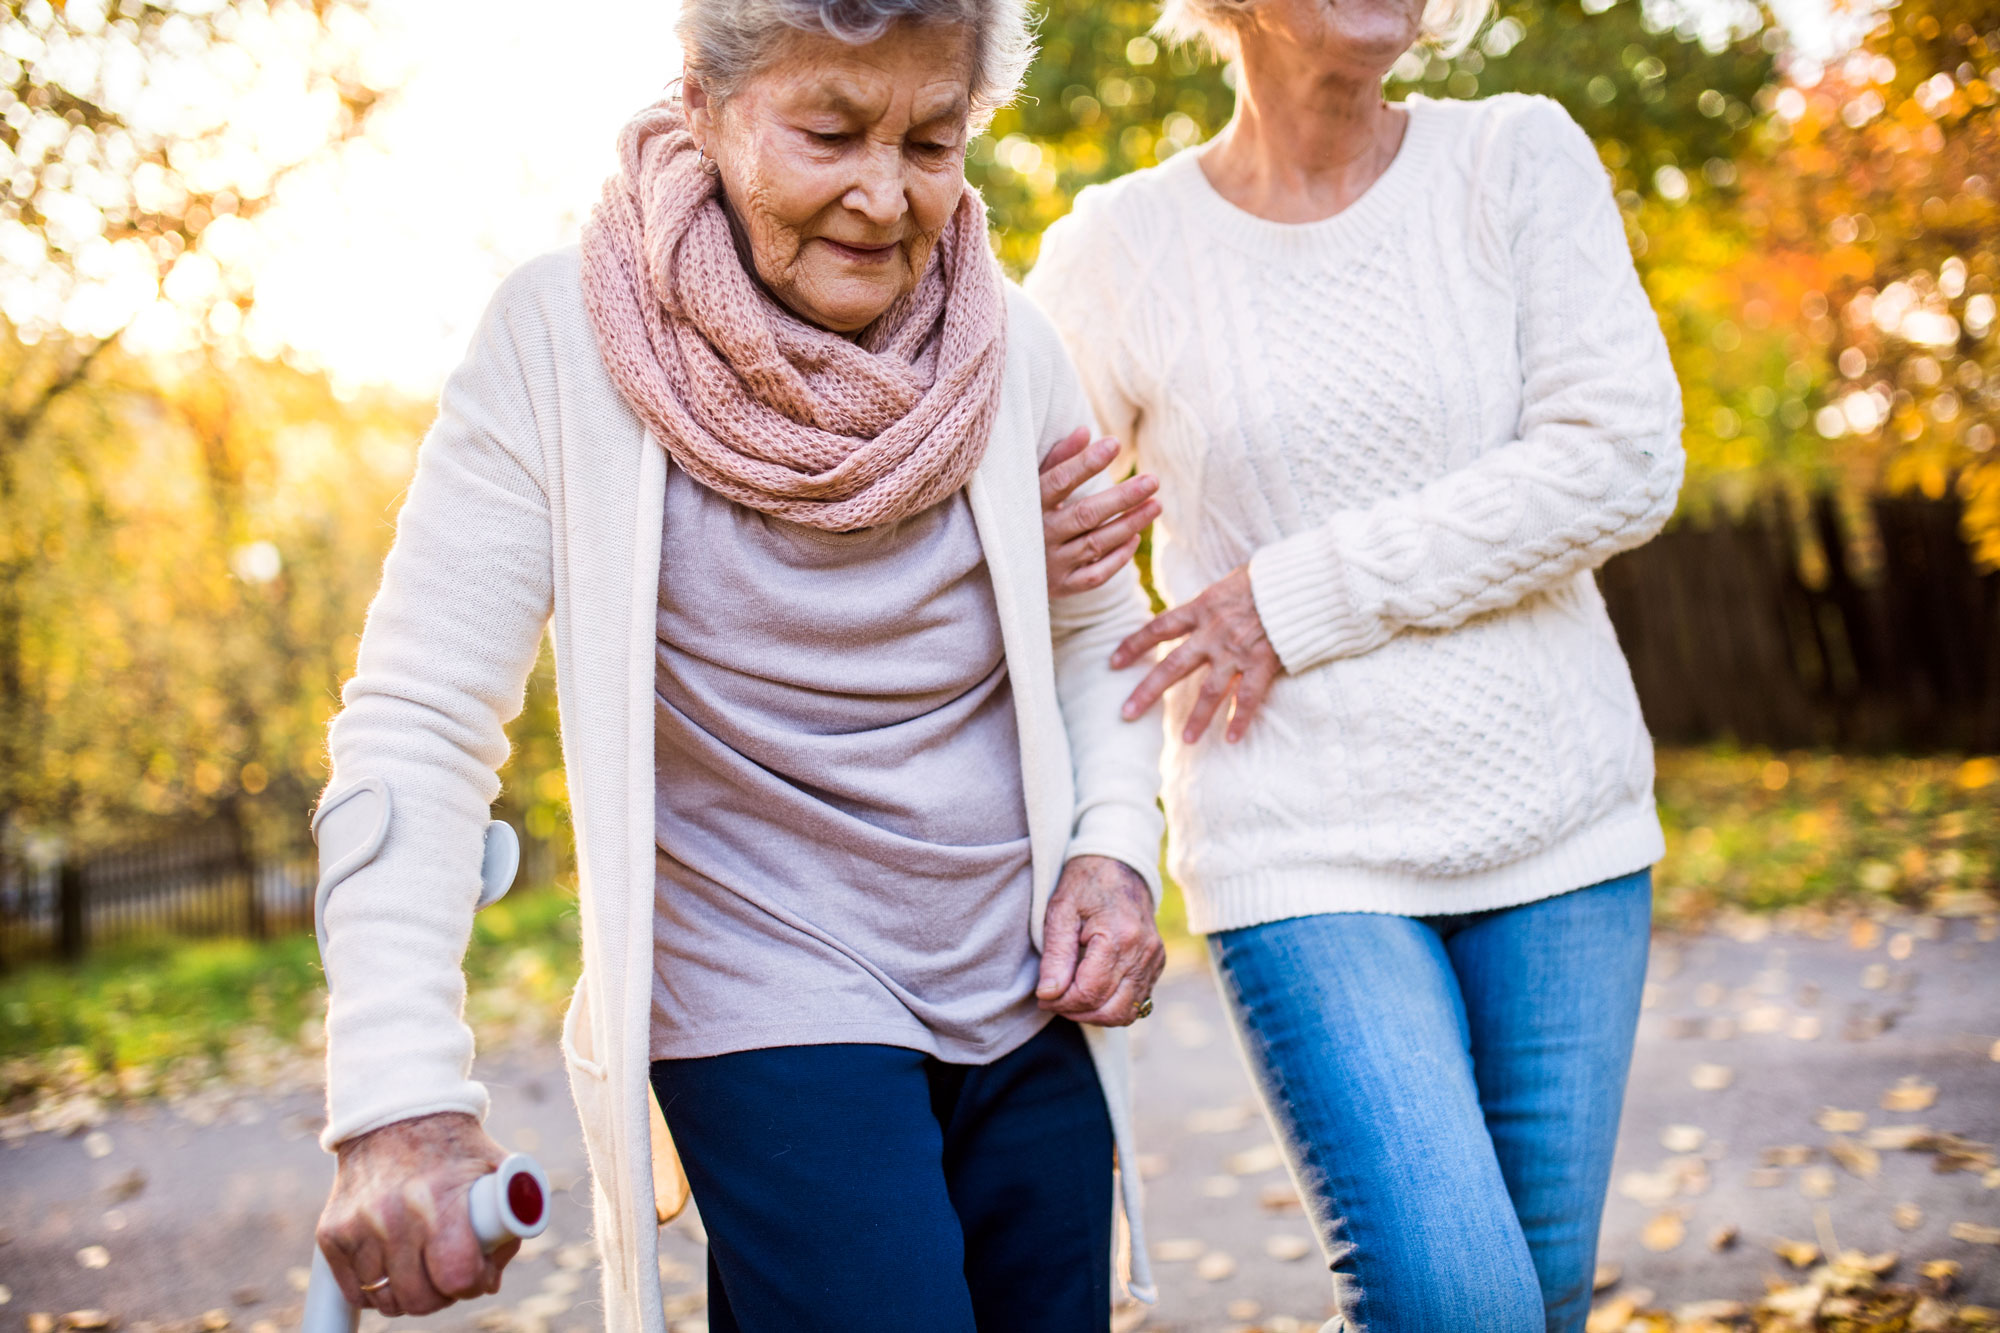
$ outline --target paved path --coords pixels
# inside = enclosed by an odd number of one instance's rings
[[[1828,936],[1706,937],[1658,942],[1603,1241],[1604,1260],[1622,1270],[1620,1290],[1669,1306],[1706,1298],[1754,1298],[1784,1266],[1770,1247],[1785,1239],[1901,1253],[1905,1263],[1948,1257],[1965,1265],[1968,1298],[2000,1305],[2000,1248],[1951,1237],[1953,1222],[2000,1226],[2000,1173],[1982,1167],[1938,1173],[1939,1152],[1890,1148],[1922,1126],[1989,1144],[2000,1139],[2000,944],[1973,922],[1914,921]],[[315,1098],[242,1098],[203,1125],[166,1111],[121,1113],[94,1135],[36,1136],[0,1149],[0,1330],[28,1329],[30,1314],[102,1308],[131,1328],[193,1333],[203,1315],[258,1333],[293,1327],[312,1220],[330,1179],[330,1162],[314,1146]],[[1140,1123],[1162,1300],[1142,1326],[1177,1333],[1315,1328],[1326,1312],[1327,1279],[1239,1064],[1208,973],[1191,960],[1162,983],[1159,1014],[1139,1029]],[[553,1229],[511,1270],[503,1295],[399,1328],[567,1331],[597,1326],[580,1146],[560,1074],[516,1059],[482,1070],[494,1089],[496,1136],[541,1155],[560,1194]],[[698,1220],[689,1217],[662,1234],[660,1254],[676,1333],[702,1330],[703,1251]],[[1734,1227],[1734,1246],[1713,1252],[1710,1237]]]

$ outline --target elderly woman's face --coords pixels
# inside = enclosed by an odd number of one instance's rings
[[[842,333],[860,331],[914,286],[961,198],[972,63],[970,34],[962,27],[900,23],[872,43],[856,46],[826,36],[796,35],[778,59],[718,106],[691,79],[685,96],[694,136],[719,167],[725,194],[746,238],[758,276],[786,307],[815,324]]]

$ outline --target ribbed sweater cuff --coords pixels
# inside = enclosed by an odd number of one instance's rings
[[[1266,633],[1287,672],[1297,673],[1333,659],[1357,655],[1375,648],[1388,637],[1378,622],[1362,614],[1354,603],[1345,568],[1325,527],[1316,527],[1258,549],[1249,565],[1254,602]]]

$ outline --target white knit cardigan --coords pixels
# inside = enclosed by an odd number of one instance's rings
[[[1652,753],[1631,678],[1590,571],[1655,534],[1673,510],[1682,471],[1679,390],[1659,324],[1637,277],[1610,184],[1587,137],[1555,102],[1510,94],[1472,103],[1409,98],[1410,120],[1396,159],[1358,202],[1319,223],[1275,224],[1234,207],[1208,183],[1193,152],[1080,194],[1072,213],[1049,229],[1027,288],[1063,330],[1104,429],[1127,441],[1162,483],[1153,568],[1165,596],[1178,605],[1247,563],[1258,612],[1285,669],[1241,744],[1178,741],[1194,691],[1169,694],[1165,792],[1172,872],[1187,894],[1190,926],[1210,932],[1318,912],[1458,913],[1523,903],[1640,870],[1663,851],[1652,795]]]
[[[486,1113],[487,1092],[470,1078],[474,1040],[463,1020],[463,959],[479,889],[482,837],[509,745],[502,727],[517,714],[545,626],[553,625],[562,737],[579,864],[583,968],[561,1039],[592,1169],[606,1326],[617,1331],[664,1330],[654,1249],[656,1168],[649,1128],[648,1042],[654,958],[654,656],[667,455],[620,398],[600,359],[571,249],[530,262],[502,284],[427,436],[330,743],[334,770],[323,809],[361,785],[379,818],[327,820],[320,861],[340,877],[327,899],[328,1147],[385,1124],[435,1112]],[[1131,570],[1098,591],[1049,603],[1036,469],[1040,453],[1090,417],[1079,383],[1050,324],[1010,285],[1003,394],[989,450],[967,490],[993,582],[1017,716],[1033,865],[1032,929],[1038,948],[1046,905],[1064,860],[1083,853],[1111,856],[1141,871],[1158,896],[1158,728],[1121,723],[1117,709],[1137,670],[1110,671],[1110,650],[1148,615]],[[1125,1032],[1086,1028],[1115,1131],[1134,1295],[1152,1299],[1139,1215]]]

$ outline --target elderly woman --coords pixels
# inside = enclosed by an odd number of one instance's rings
[[[1134,444],[1163,504],[1154,570],[1172,608],[1118,650],[1118,664],[1179,639],[1126,704],[1135,718],[1167,690],[1170,865],[1210,946],[1241,1037],[1334,1274],[1340,1327],[1386,1332],[1581,1330],[1645,966],[1652,864],[1663,848],[1651,794],[1651,751],[1631,682],[1590,571],[1655,534],[1674,506],[1682,465],[1678,387],[1603,171],[1586,137],[1556,104],[1536,98],[1384,101],[1386,71],[1420,37],[1448,44],[1477,29],[1483,0],[1174,0],[1162,20],[1168,36],[1203,38],[1238,61],[1235,119],[1210,145],[1082,196],[1047,236],[1029,287],[1064,330],[1104,429]],[[1225,736],[1209,727],[1230,702]]]
[[[1146,1013],[1163,954],[1153,927],[1158,742],[1117,719],[1130,680],[1107,657],[1148,614],[1131,571],[1051,603],[1044,536],[1088,529],[1106,515],[1064,498],[1107,447],[1087,448],[1088,405],[1052,327],[996,270],[962,165],[967,138],[1014,90],[1030,49],[1020,0],[687,0],[684,93],[634,119],[581,250],[533,261],[503,285],[426,441],[330,746],[335,766],[321,855],[336,883],[326,902],[330,1146],[340,1163],[318,1238],[349,1298],[388,1314],[422,1314],[496,1288],[509,1249],[482,1259],[466,1225],[462,1194],[501,1154],[483,1130],[459,966],[477,896],[481,832],[543,627],[551,621],[578,854],[584,966],[562,1041],[593,1172],[608,1327],[661,1330],[655,1185],[679,1156],[709,1236],[712,1330],[1105,1330],[1111,1305],[1114,1152],[1131,1162],[1121,1026]],[[649,1135],[649,1082],[666,1127]]]

